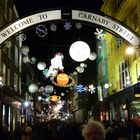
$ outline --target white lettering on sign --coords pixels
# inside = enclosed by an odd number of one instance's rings
[[[72,19],[81,20],[88,22],[89,22],[100,25],[108,29],[113,31],[115,33],[119,35],[133,45],[136,46],[140,44],[140,40],[138,36],[137,36],[129,30],[121,25],[119,23],[112,20],[108,17],[106,17],[96,14],[88,12],[75,10],[72,10]]]
[[[119,35],[130,43],[135,46],[140,45],[140,37],[133,32],[126,28],[122,26],[119,22],[112,20],[109,17],[100,15],[94,13],[82,11],[76,10],[72,10],[72,19],[77,20],[85,21],[88,22],[96,24],[106,28],[110,30]],[[48,11],[39,13],[29,16],[28,16],[13,23],[6,27],[0,31],[0,44],[1,44],[13,35],[26,28],[36,24],[52,20],[60,20],[61,18],[61,10],[51,10],[53,11]]]
[[[1,44],[7,39],[18,32],[26,28],[36,24],[39,23],[52,20],[57,20],[61,19],[61,10],[53,10],[51,11],[43,12],[32,15],[19,20],[8,26],[2,30],[0,32],[0,44]]]

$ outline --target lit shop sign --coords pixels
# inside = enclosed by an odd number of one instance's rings
[[[35,14],[34,15],[28,16],[20,20],[19,20],[8,26],[6,28],[1,31],[0,32],[0,44],[1,44],[7,39],[18,32],[26,28],[36,24],[44,22],[53,20],[57,20],[61,19],[61,10],[53,10],[51,11],[43,12]]]
[[[119,35],[133,45],[136,46],[140,44],[140,40],[139,39],[136,35],[126,28],[119,24],[119,23],[112,20],[108,17],[107,17],[100,15],[88,12],[75,10],[72,10],[72,19],[76,20],[80,20],[92,23],[97,24],[106,28],[114,32]]]

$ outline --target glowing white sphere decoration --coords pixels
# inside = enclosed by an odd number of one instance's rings
[[[95,52],[91,52],[89,56],[89,59],[93,61],[94,60],[95,60],[97,56]]]
[[[77,68],[76,66],[76,70],[79,72],[77,73],[83,73],[84,71],[84,67],[78,66]]]
[[[34,93],[38,91],[38,86],[34,83],[33,83],[29,85],[28,88],[29,92]]]
[[[49,93],[48,94],[52,93],[54,89],[52,85],[46,85],[45,88],[45,93]]]
[[[35,64],[36,62],[36,58],[35,57],[31,57],[30,62],[31,64]]]
[[[126,50],[126,54],[130,55],[134,54],[136,50],[135,49],[134,47],[128,47]]]
[[[40,62],[37,64],[37,68],[40,70],[44,70],[46,67],[46,63],[44,62]]]
[[[40,87],[39,87],[38,91],[41,92],[43,92],[45,88],[42,86]]]
[[[86,42],[82,41],[77,41],[75,42],[70,46],[69,53],[72,59],[78,62],[80,62],[84,61],[89,57],[90,53],[90,48],[88,44]]]
[[[29,47],[27,46],[23,46],[20,48],[20,52],[25,55],[27,55],[29,52]]]

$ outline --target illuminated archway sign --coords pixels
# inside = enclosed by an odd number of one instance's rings
[[[64,13],[60,10],[52,10],[48,11],[42,12],[35,14],[31,15],[14,22],[8,26],[3,28],[0,32],[0,44],[1,44],[8,39],[22,30],[26,29],[27,28],[36,24],[53,20],[63,20],[62,18],[62,14],[64,19],[65,19],[65,16],[63,15],[71,15],[73,21],[74,20],[79,20],[91,23],[92,24],[96,24],[105,28],[119,35],[131,44],[135,46],[136,46],[140,45],[140,37],[132,30],[125,27],[120,24],[122,23],[118,21],[113,19],[114,18],[109,17],[106,15],[101,15],[90,12],[84,11],[75,10],[71,10],[71,12],[67,13],[69,12]]]

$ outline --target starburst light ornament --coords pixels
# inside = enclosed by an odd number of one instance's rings
[[[66,22],[64,25],[65,30],[70,30],[72,26],[70,22]]]
[[[24,56],[23,59],[23,63],[29,63],[30,62],[30,58],[28,56]]]
[[[79,93],[81,93],[85,91],[86,90],[84,86],[85,85],[80,84],[76,86],[76,91]]]

